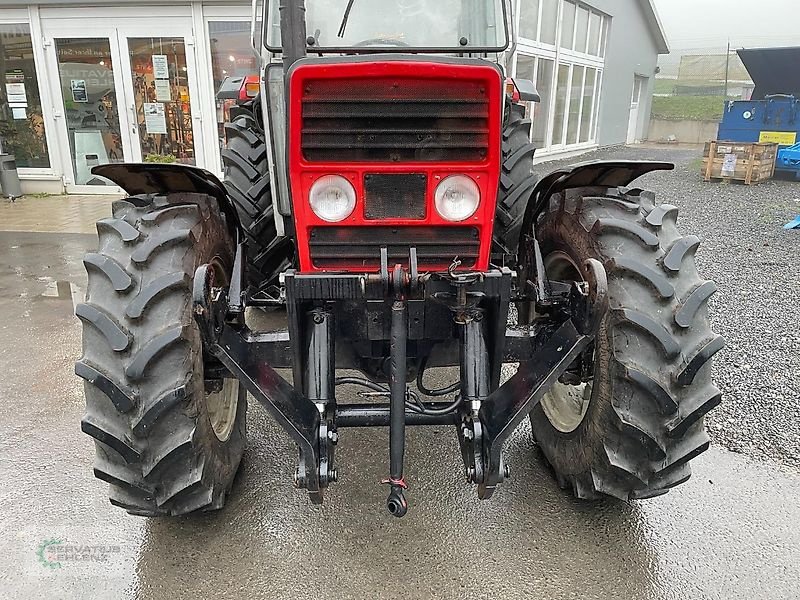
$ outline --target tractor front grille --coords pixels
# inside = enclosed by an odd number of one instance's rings
[[[486,160],[489,149],[489,101],[485,83],[478,81],[453,79],[445,81],[407,79],[399,76],[367,79],[312,79],[305,82],[302,99],[301,149],[305,160],[312,162],[431,162],[442,161],[477,162]]]
[[[426,219],[426,198],[427,176],[423,174],[365,174],[364,179],[365,209],[365,219],[370,220],[402,219],[417,220]]]
[[[431,227],[427,226],[409,227],[369,226],[365,227],[314,227],[310,233],[310,255],[314,268],[375,271],[380,268],[381,247],[387,248],[389,268],[398,263],[408,267],[410,247],[416,247],[419,270],[445,270],[457,257],[461,262],[461,268],[473,268],[477,262],[480,246],[478,229],[473,227]]]

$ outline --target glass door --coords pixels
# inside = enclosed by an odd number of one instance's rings
[[[166,18],[144,28],[139,20],[120,19],[111,27],[108,22],[84,23],[80,30],[57,24],[52,27],[52,41],[49,62],[53,72],[59,74],[53,92],[64,111],[56,110],[56,118],[61,121],[60,134],[61,147],[70,150],[63,153],[62,165],[67,191],[71,193],[108,193],[120,191],[111,182],[90,173],[93,166],[121,162],[180,163],[190,165],[204,164],[195,147],[195,127],[200,125],[194,49],[190,19]]]
[[[193,86],[189,83],[194,74],[187,59],[186,43],[183,37],[126,37],[120,41],[127,54],[128,68],[125,75],[126,86],[130,93],[126,100],[132,126],[131,131],[133,142],[132,154],[134,162],[180,163],[190,165],[198,165],[194,141],[194,123],[192,107]]]
[[[62,167],[69,192],[111,191],[99,189],[114,184],[91,173],[92,166],[122,162],[129,159],[128,148],[130,144],[124,112],[120,110],[123,105],[119,93],[122,82],[115,34],[109,30],[109,35],[101,37],[81,37],[79,33],[52,38],[53,59],[58,77],[54,96],[61,105],[54,113],[61,125],[61,147],[69,151],[62,153],[64,163]]]

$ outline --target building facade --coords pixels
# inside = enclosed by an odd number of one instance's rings
[[[250,8],[249,3],[199,0],[173,3],[136,1],[58,0],[13,4],[0,1],[0,134],[4,152],[15,155],[24,192],[108,193],[117,189],[90,173],[93,166],[110,162],[173,161],[196,165],[222,175],[223,124],[229,107],[214,96],[224,77],[254,73],[258,67],[250,46]],[[530,107],[534,123],[532,137],[542,158],[645,139],[658,54],[667,52],[666,41],[651,0],[515,0],[519,31],[513,65],[515,76],[535,80],[543,101]]]

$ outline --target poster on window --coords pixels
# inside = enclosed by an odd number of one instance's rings
[[[152,55],[153,75],[156,80],[161,79],[169,79],[169,73],[167,55],[159,54]]]
[[[148,134],[166,134],[167,130],[164,105],[163,103],[144,103],[145,128]]]
[[[6,83],[5,85],[8,104],[11,105],[27,105],[27,98],[24,83]]]
[[[156,98],[157,101],[162,102],[170,102],[171,100],[170,82],[165,79],[156,79],[154,82]]]
[[[19,69],[6,71],[5,76],[5,87],[8,105],[22,107],[27,107],[27,97],[24,83],[25,79],[24,73]]]
[[[25,79],[24,72],[20,69],[14,69],[6,71],[5,75],[5,79],[7,83],[24,83]]]
[[[71,80],[70,85],[71,93],[73,101],[77,103],[84,103],[88,102],[88,96],[86,82],[85,80],[79,80]]]

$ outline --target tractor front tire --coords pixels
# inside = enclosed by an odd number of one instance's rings
[[[558,382],[530,414],[533,435],[563,489],[571,488],[580,499],[597,499],[607,495],[625,500],[657,496],[690,478],[689,461],[708,448],[709,440],[704,427],[704,415],[721,401],[721,393],[711,382],[711,358],[725,343],[710,330],[706,303],[717,287],[699,277],[693,257],[700,241],[695,236],[682,237],[676,226],[678,208],[668,204],[655,205],[655,196],[649,192],[587,188],[553,196],[549,209],[540,216],[536,229],[549,279],[567,281],[581,279],[586,259],[594,258],[603,263],[607,271],[610,309],[594,342],[594,374],[586,384]]]
[[[251,101],[232,109],[232,121],[225,124],[227,145],[222,151],[222,158],[225,169],[224,185],[236,208],[247,243],[247,282],[253,294],[277,288],[279,275],[292,265],[294,251],[290,238],[278,237],[274,217],[267,154],[268,150],[265,133],[258,117],[259,106],[257,102]]]
[[[246,440],[246,396],[236,379],[205,379],[205,359],[199,329],[192,316],[192,281],[198,265],[212,264],[220,282],[230,273],[235,245],[215,198],[199,194],[176,194],[165,197],[132,197],[113,203],[113,217],[98,221],[99,249],[83,259],[89,276],[85,303],[78,306],[75,313],[83,321],[83,354],[76,366],[76,374],[85,380],[86,413],[80,427],[95,440],[94,475],[110,484],[110,502],[140,516],[179,515],[222,508],[240,463]]]
[[[502,161],[495,218],[493,254],[512,256],[517,254],[521,229],[527,200],[539,179],[533,174],[533,160],[536,148],[530,141],[532,121],[525,118],[525,107],[520,104],[512,104],[507,114],[502,135]]]

